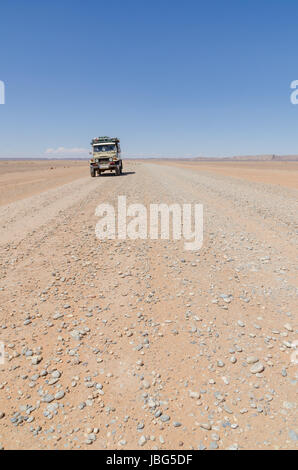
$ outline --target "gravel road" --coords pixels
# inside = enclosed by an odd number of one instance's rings
[[[0,448],[10,449],[290,449],[297,447],[297,343],[297,189],[289,188],[168,164],[131,162],[126,164],[124,176],[83,177],[76,180],[0,207],[0,338],[5,348],[5,362],[0,367]],[[127,203],[168,203],[202,203],[204,207],[204,243],[199,251],[185,251],[183,240],[98,240],[95,235],[95,207],[101,203],[117,204],[118,195],[127,195]]]

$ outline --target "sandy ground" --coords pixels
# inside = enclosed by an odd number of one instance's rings
[[[5,362],[0,367],[0,447],[23,449],[289,449],[297,447],[297,339],[297,187],[297,164],[274,163],[195,164],[126,162],[124,175],[90,178],[83,162],[59,162],[54,170],[55,162],[23,163],[23,169],[1,161],[0,252],[0,339],[5,345]],[[185,251],[183,240],[98,240],[95,236],[95,207],[102,202],[117,204],[117,195],[127,195],[127,203],[202,203],[204,207],[204,243],[199,251]]]
[[[298,162],[292,162],[288,161],[282,162],[265,162],[261,161],[257,162],[228,162],[171,162],[171,164],[179,167],[188,168],[194,171],[214,173],[227,176],[243,179],[250,181],[278,185],[298,189]],[[160,164],[166,164],[163,162],[157,162]]]
[[[43,191],[60,186],[75,179],[90,175],[86,162],[78,161],[51,161],[47,160],[33,161],[10,161],[0,160],[0,205],[2,205],[37,194]]]

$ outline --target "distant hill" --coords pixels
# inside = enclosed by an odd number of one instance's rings
[[[287,155],[283,156],[279,155],[273,155],[266,155],[246,156],[242,156],[224,157],[219,160],[245,161],[298,161],[298,155]]]
[[[243,156],[223,157],[184,157],[172,157],[174,158],[169,157],[165,158],[159,157],[137,158],[137,160],[155,160],[186,161],[195,161],[193,162],[200,161],[261,161],[259,162],[266,161],[298,161],[298,155],[277,155],[272,154],[268,155]]]
[[[270,154],[266,155],[256,155],[225,157],[159,157],[161,156],[155,157],[134,157],[134,158],[127,156],[123,155],[123,158],[127,160],[139,160],[143,161],[154,160],[177,161],[244,161],[298,161],[298,155],[283,155]],[[23,157],[25,158],[17,157],[19,158],[7,157],[9,158],[0,157],[0,161],[5,160],[14,160],[27,161],[31,160],[66,161],[68,160],[73,161],[87,161],[89,157],[79,158],[81,157],[67,157],[63,158],[43,157]]]

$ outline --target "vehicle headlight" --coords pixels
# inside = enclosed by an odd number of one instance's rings
[[[111,157],[110,156],[109,161],[113,161],[113,158]]]

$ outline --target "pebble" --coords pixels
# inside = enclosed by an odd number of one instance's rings
[[[207,431],[211,430],[211,425],[208,423],[200,423],[199,425],[202,429],[209,430]]]
[[[54,401],[55,397],[54,396],[50,394],[46,394],[43,398],[42,401],[46,403],[52,403],[50,402]]]
[[[297,440],[298,442],[298,435],[295,430],[290,430],[289,432],[289,436],[291,440],[296,442]]]
[[[170,420],[170,416],[166,415],[162,415],[160,419],[161,419],[162,422],[168,422]]]
[[[284,328],[290,332],[293,332],[293,327],[288,323],[287,322],[284,326]]]
[[[51,376],[54,378],[59,378],[61,377],[61,373],[57,370],[56,370],[52,372]]]
[[[217,442],[213,441],[211,441],[210,445],[210,449],[213,450],[219,449],[218,448],[218,446]]]
[[[143,435],[142,435],[139,440],[138,443],[140,446],[144,446],[147,441],[146,437]]]
[[[246,362],[249,364],[253,364],[258,362],[260,360],[257,357],[253,356],[249,356],[248,358],[247,356]]]
[[[255,374],[263,372],[265,368],[263,364],[262,363],[258,363],[254,365],[250,368],[250,372],[253,374]]]

